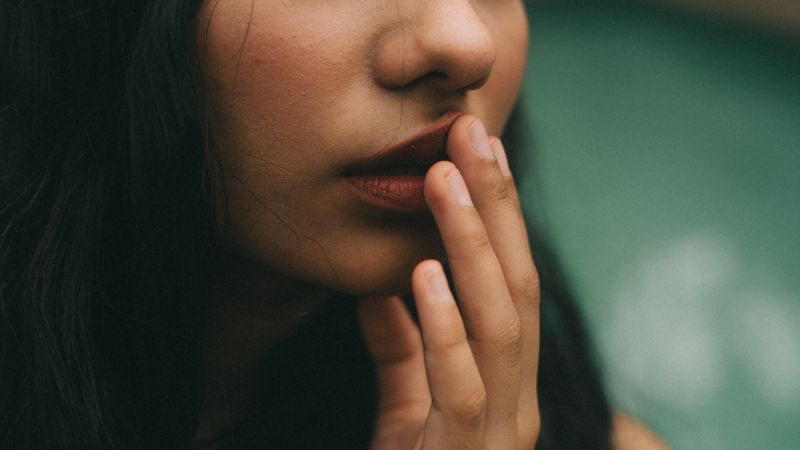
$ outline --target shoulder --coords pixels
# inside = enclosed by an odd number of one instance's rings
[[[616,412],[613,417],[612,441],[614,450],[670,450],[670,448],[646,426],[640,422],[622,413]]]

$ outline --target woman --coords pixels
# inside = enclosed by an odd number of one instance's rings
[[[308,2],[213,0],[167,0],[136,2],[74,1],[68,3],[14,2],[0,9],[5,34],[0,135],[3,153],[0,327],[3,345],[0,400],[2,448],[461,448],[611,448],[612,422],[576,313],[541,242],[533,239],[539,270],[534,267],[512,177],[500,135],[512,115],[525,64],[528,31],[522,3],[517,0],[424,2],[420,0]],[[631,421],[618,421],[613,434],[618,449],[629,439],[643,439],[634,449],[658,444]]]

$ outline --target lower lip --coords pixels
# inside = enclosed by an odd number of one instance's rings
[[[418,175],[377,175],[373,176],[353,176],[347,177],[347,187],[358,198],[369,205],[391,213],[411,214],[429,211],[424,196],[424,176]]]

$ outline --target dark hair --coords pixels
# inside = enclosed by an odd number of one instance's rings
[[[204,142],[203,111],[194,52],[194,20],[200,0],[121,1],[82,0],[60,1],[7,1],[0,8],[0,48],[5,56],[0,69],[0,413],[0,449],[59,449],[184,448],[190,445],[196,416],[203,293],[198,291],[214,247],[214,157]],[[609,411],[577,312],[550,252],[531,229],[534,249],[543,284],[543,334],[539,385],[544,427],[538,449],[609,448]],[[353,393],[336,422],[362,431],[344,439],[368,439],[375,398],[370,372],[353,372],[357,364],[341,366],[343,382],[358,381],[362,394]],[[347,334],[330,360],[368,362],[357,334]],[[281,417],[253,416],[282,425],[292,414],[331,405],[299,401]],[[509,127],[508,142],[524,128],[518,111]],[[279,347],[266,361],[283,361],[279,351],[293,351],[293,344]],[[246,425],[226,435],[248,434]]]

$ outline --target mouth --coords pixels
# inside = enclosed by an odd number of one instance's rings
[[[344,175],[347,180],[346,187],[361,201],[371,206],[387,212],[403,214],[421,213],[428,210],[424,197],[424,178],[430,167],[438,161],[447,160],[446,146],[447,136],[451,127],[463,113],[454,111],[446,114],[435,123],[414,136],[365,159],[357,162],[345,170]]]

